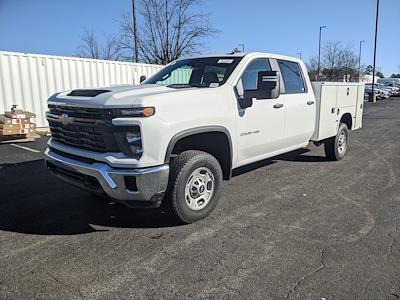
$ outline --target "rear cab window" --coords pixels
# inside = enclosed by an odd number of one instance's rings
[[[277,60],[282,75],[285,92],[285,94],[292,94],[305,93],[307,92],[303,75],[301,69],[300,65],[298,63],[284,60]]]

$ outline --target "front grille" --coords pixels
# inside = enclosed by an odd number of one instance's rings
[[[112,109],[93,108],[79,107],[75,107],[59,105],[49,104],[48,109],[49,107],[49,113],[56,115],[68,114],[69,117],[83,118],[90,119],[97,119],[102,120],[111,119],[115,113]]]
[[[113,132],[111,126],[103,125],[87,125],[71,124],[65,125],[59,122],[48,119],[49,125],[53,139],[57,142],[70,146],[83,149],[100,152],[119,152],[119,148]]]
[[[47,114],[47,118],[53,139],[57,142],[70,146],[82,149],[100,152],[119,152],[120,150],[118,143],[114,134],[117,129],[112,124],[111,120],[113,116],[112,110],[107,109],[87,108],[63,106],[49,105],[50,110]]]

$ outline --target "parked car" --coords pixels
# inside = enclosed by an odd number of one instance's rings
[[[55,94],[48,101],[49,110],[47,117],[52,135],[46,151],[46,166],[55,175],[70,183],[97,193],[102,193],[130,207],[157,207],[164,200],[182,223],[192,223],[205,217],[214,209],[221,194],[222,181],[231,179],[233,169],[306,146],[311,141],[324,146],[326,157],[331,160],[341,160],[346,154],[350,130],[362,128],[363,95],[364,85],[359,83],[310,82],[305,64],[297,58],[265,53],[236,53],[181,59],[173,62],[139,85],[67,91]]]
[[[391,96],[395,95],[395,90],[391,87],[383,84],[377,83],[376,86],[380,89],[388,92],[389,94],[389,96]]]
[[[394,89],[395,92],[395,96],[400,96],[400,87],[394,86],[390,86]]]
[[[380,100],[385,99],[390,97],[390,93],[386,90],[382,89],[381,87],[376,84],[374,86],[374,91],[378,100]],[[369,95],[372,94],[372,84],[367,83],[366,85],[365,83],[365,93]]]
[[[399,88],[388,83],[389,84],[380,84],[378,85],[383,86],[383,89],[389,91],[391,95],[391,96],[395,96],[399,95],[400,89],[400,88]]]
[[[381,78],[377,80],[378,83],[386,85],[394,86],[400,88],[400,78]]]

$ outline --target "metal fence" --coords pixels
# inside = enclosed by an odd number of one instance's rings
[[[36,114],[36,119],[37,127],[44,127],[48,126],[45,116],[47,108],[46,100],[54,93],[67,90],[79,88],[90,88],[113,85],[124,84],[138,84],[140,75],[151,76],[163,67],[159,65],[139,64],[124,62],[87,59],[72,57],[52,56],[0,51],[0,114],[8,110],[15,104],[24,109]]]

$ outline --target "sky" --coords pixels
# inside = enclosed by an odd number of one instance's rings
[[[229,52],[243,42],[246,52],[251,51],[271,52],[297,57],[301,51],[303,60],[308,61],[310,57],[318,53],[318,40],[319,26],[326,25],[322,37],[323,42],[332,41],[340,41],[358,53],[360,39],[365,41],[362,52],[362,64],[367,65],[373,63],[373,54],[376,0],[207,0],[203,0],[200,11],[209,14],[211,23],[220,31],[216,37],[207,39],[205,53]],[[75,54],[81,42],[80,37],[85,29],[92,30],[100,36],[117,34],[119,30],[118,20],[123,12],[131,9],[131,0],[0,0],[0,50],[69,56]],[[400,73],[400,0],[381,0],[377,55],[377,65],[385,75]]]

